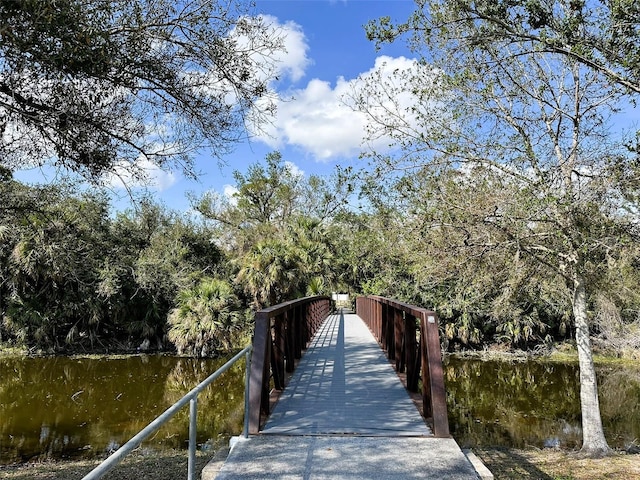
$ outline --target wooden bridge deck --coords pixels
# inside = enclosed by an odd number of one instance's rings
[[[241,479],[348,479],[426,478],[470,480],[479,478],[475,470],[453,438],[434,438],[370,331],[358,315],[339,313],[328,316],[301,360],[260,435],[255,435],[237,442],[215,478],[220,480]]]

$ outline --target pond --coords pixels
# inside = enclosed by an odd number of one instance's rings
[[[461,447],[486,446],[503,446],[521,448],[526,446],[576,448],[581,445],[581,419],[579,395],[579,371],[577,363],[564,363],[541,361],[485,361],[477,359],[449,357],[445,359],[444,369],[450,429],[452,434]],[[640,366],[597,366],[601,416],[606,437],[611,447],[622,448],[637,445],[640,440]]]
[[[85,358],[52,357],[42,358],[0,357],[0,464],[52,458],[72,458],[100,456],[115,450],[228,360],[196,359],[157,355],[138,355],[125,357]],[[240,361],[198,396],[198,441],[202,449],[219,439],[241,433],[244,410],[244,361]],[[180,410],[172,420],[142,445],[154,448],[187,448],[189,406]]]
[[[116,449],[226,361],[183,358],[163,355],[138,355],[123,357],[85,358],[50,357],[44,358],[0,357],[0,464],[56,458],[73,458],[102,456]],[[448,357],[445,361],[445,379],[448,395],[449,422],[453,436],[461,446],[559,446],[571,448],[579,446],[581,437],[577,365],[564,363],[489,361],[465,358]],[[612,446],[624,448],[640,440],[640,367],[598,367],[602,415],[607,438]],[[198,397],[198,447],[204,449],[241,432],[243,412],[244,364],[241,360]],[[166,427],[142,445],[146,448],[186,448],[188,435],[188,407],[184,407]]]

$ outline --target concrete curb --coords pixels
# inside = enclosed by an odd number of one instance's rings
[[[485,480],[493,480],[494,476],[479,458],[470,450],[464,448],[463,452],[476,471],[480,479]]]
[[[230,449],[229,447],[224,447],[216,451],[212,459],[206,464],[201,473],[201,480],[213,480],[217,477],[220,470],[224,464],[228,456]]]

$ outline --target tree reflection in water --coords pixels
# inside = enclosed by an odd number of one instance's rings
[[[529,445],[544,447],[558,446],[568,448],[580,447],[581,441],[581,422],[578,384],[579,376],[577,364],[537,361],[501,361],[448,357],[445,361],[445,383],[447,388],[449,420],[453,436],[463,447],[484,446],[507,446],[520,448]],[[625,449],[640,437],[640,368],[606,366],[598,368],[599,387],[604,428],[610,445]]]
[[[112,358],[68,358],[64,357],[30,358],[0,357],[0,464],[47,458],[71,458],[100,456],[115,450],[201,381],[225,363],[226,359],[195,359],[156,355],[143,355]],[[209,388],[198,396],[198,442],[204,444],[222,437],[238,434],[242,428],[244,377],[244,362],[240,362],[233,368],[224,374]],[[144,446],[156,448],[187,448],[189,407],[184,407],[170,423],[158,431]]]
[[[225,363],[226,359],[197,359],[155,355],[122,357],[84,358],[53,357],[39,358],[0,357],[0,464],[39,459],[102,456],[120,446],[201,381]],[[450,357],[445,360],[445,380],[448,394],[449,420],[453,436],[463,446],[559,446],[572,448],[579,445],[581,440],[577,365],[531,361],[522,362],[486,361]],[[612,446],[627,447],[640,437],[640,368],[606,366],[599,369],[602,414],[607,438]],[[218,440],[241,432],[243,412],[244,362],[239,362],[198,397],[198,441],[201,449]],[[147,448],[186,448],[188,435],[188,407],[184,407],[174,419],[143,445]]]

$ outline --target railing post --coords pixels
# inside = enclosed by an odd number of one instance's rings
[[[262,312],[257,312],[255,318],[253,345],[251,361],[251,367],[249,391],[249,405],[250,410],[249,421],[249,432],[256,435],[259,431],[261,413],[269,413],[268,381],[269,377],[268,375],[270,356],[271,333],[270,328],[270,319],[268,315]],[[265,382],[267,385],[265,389]]]
[[[387,357],[391,360],[395,359],[395,336],[394,332],[395,328],[395,316],[394,316],[396,309],[390,305],[387,305],[385,320],[386,324],[385,335],[385,343],[387,351]]]
[[[196,453],[197,431],[197,404],[198,400],[196,394],[190,401],[190,409],[189,440],[188,469],[188,475],[187,473],[188,480],[195,480],[195,467]]]
[[[250,408],[249,395],[250,383],[251,361],[251,352],[247,351],[245,355],[245,381],[244,404],[243,433],[243,438],[248,438],[249,430],[249,414]]]
[[[395,365],[396,371],[400,373],[404,372],[405,366],[405,359],[403,350],[404,328],[404,321],[402,311],[398,309],[394,309],[394,323],[395,359]]]
[[[286,347],[285,328],[286,323],[283,318],[283,314],[275,316],[274,325],[274,342],[272,346],[272,371],[276,390],[283,390],[285,382],[285,351]]]
[[[304,347],[304,340],[306,327],[303,320],[301,313],[301,306],[296,306],[293,310],[292,314],[293,316],[293,321],[296,326],[294,340],[294,359],[300,359],[302,355],[302,351]]]
[[[284,313],[285,336],[286,340],[285,345],[285,371],[289,373],[293,372],[295,368],[295,352],[296,348],[295,346],[297,331],[297,326],[294,320],[294,311],[292,310]]]
[[[419,373],[417,363],[419,358],[417,350],[416,333],[416,318],[412,315],[407,313],[405,316],[405,325],[404,329],[405,335],[404,341],[405,345],[407,380],[407,388],[409,391],[416,392],[418,391],[418,385]]]
[[[423,365],[423,369],[429,369],[428,379],[430,394],[430,408],[433,415],[434,429],[434,435],[438,437],[448,437],[450,434],[449,430],[445,387],[438,329],[438,320],[435,312],[426,312],[421,320],[421,328],[423,331],[422,341],[426,347],[427,364]]]
[[[382,306],[380,302],[376,299],[374,304],[375,314],[374,312],[375,330],[375,335],[378,341],[379,342],[380,342],[381,336],[381,308]]]

